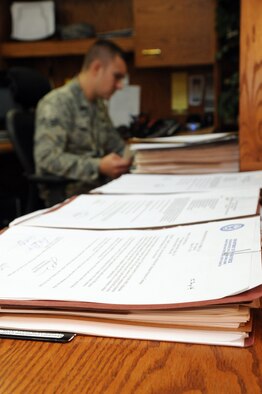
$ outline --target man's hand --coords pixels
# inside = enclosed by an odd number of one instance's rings
[[[127,173],[132,162],[132,160],[123,159],[122,157],[115,153],[110,153],[102,158],[99,165],[99,169],[101,174],[108,176],[111,178],[116,178],[125,173]]]

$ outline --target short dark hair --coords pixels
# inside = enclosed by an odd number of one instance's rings
[[[83,62],[82,69],[84,70],[88,69],[90,65],[94,60],[99,59],[105,63],[106,63],[110,60],[112,60],[115,56],[119,56],[121,58],[125,61],[125,54],[123,50],[116,44],[113,42],[108,40],[100,39],[95,42],[90,48],[86,54]]]

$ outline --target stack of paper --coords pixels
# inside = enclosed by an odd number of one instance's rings
[[[207,174],[197,175],[178,175],[142,174],[126,174],[102,186],[92,190],[91,193],[116,194],[168,194],[175,193],[198,192],[215,192],[223,190],[232,190],[237,191],[239,195],[243,189],[262,188],[262,171],[248,171],[250,172],[228,173]]]
[[[0,237],[1,262],[0,291],[0,328],[7,328],[56,331],[61,330],[91,335],[237,346],[243,347],[253,343],[252,310],[259,306],[262,293],[262,279],[260,233],[260,218],[256,215],[259,196],[257,188],[238,195],[232,191],[216,194],[145,196],[103,196],[98,195],[80,196],[50,210],[41,211],[15,221]],[[205,220],[220,220],[213,222],[172,227],[178,224]]]
[[[72,331],[88,334],[120,337],[245,346],[252,330],[252,312],[249,303],[259,300],[262,280],[260,250],[259,221],[257,217],[160,230],[106,231],[70,230],[16,226],[9,229],[1,236],[0,243],[2,259],[0,284],[1,312],[0,327]],[[95,315],[82,314],[84,312],[95,312]],[[180,308],[185,313],[179,318]],[[33,317],[32,308],[38,314]],[[17,307],[25,309],[17,311]]]
[[[239,171],[239,152],[238,145],[235,134],[225,133],[221,133],[222,135],[212,134],[178,137],[166,137],[154,139],[144,139],[144,143],[131,144],[130,148],[134,153],[134,168],[132,172],[137,173],[166,174],[190,174],[228,172]]]

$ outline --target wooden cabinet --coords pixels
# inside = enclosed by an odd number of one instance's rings
[[[181,66],[213,64],[215,59],[215,0],[149,0],[133,0],[134,10],[135,44],[136,65],[145,67],[168,66]]]
[[[134,28],[134,36],[115,39],[127,52],[135,51],[136,66],[176,66],[213,64],[215,52],[215,0],[98,0],[79,0],[75,1],[69,0],[55,0],[56,18],[56,24],[60,26],[82,22],[93,24],[97,33],[128,28]],[[2,0],[0,7],[0,53],[3,58],[9,58],[81,55],[85,53],[92,40],[82,40],[64,41],[56,39],[34,42],[28,42],[10,41],[11,23],[10,8],[12,1]]]
[[[151,86],[147,87],[152,90],[154,89],[158,92],[155,104],[156,111],[163,101],[165,106],[169,108],[169,116],[175,116],[183,125],[188,115],[193,114],[197,114],[203,118],[205,110],[203,104],[196,106],[189,106],[183,115],[174,114],[170,109],[171,95],[171,85],[172,73],[178,71],[186,71],[188,75],[201,74],[205,77],[212,75],[214,84],[214,91],[216,91],[218,84],[217,82],[218,78],[217,66],[215,61],[216,45],[216,33],[215,22],[216,0],[133,0],[134,40],[135,66],[140,69],[145,69],[148,74],[150,70],[159,70],[158,74],[154,73],[154,78],[151,79]],[[215,128],[217,125],[217,113],[215,109],[214,120]],[[217,104],[216,95],[215,93],[215,108]]]

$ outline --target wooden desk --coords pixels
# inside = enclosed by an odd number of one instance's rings
[[[174,394],[178,393],[197,394],[203,393],[212,394],[231,394],[240,393],[261,394],[262,390],[262,311],[258,311],[256,318],[256,338],[254,346],[246,349],[238,348],[143,341],[102,338],[78,336],[69,344],[55,344],[40,342],[5,340],[0,340],[0,394],[25,393],[29,394],[42,393],[76,393],[100,394],[113,393]]]

